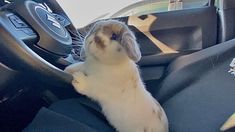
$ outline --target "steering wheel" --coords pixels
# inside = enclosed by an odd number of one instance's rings
[[[53,65],[40,56],[33,49],[35,47],[42,52],[46,52],[52,55],[63,57],[67,56],[71,53],[73,41],[71,35],[77,35],[77,32],[74,26],[66,14],[56,1],[57,0],[43,0],[52,11],[53,12],[48,11],[43,5],[33,1],[27,0],[13,2],[7,6],[3,8],[0,17],[0,33],[1,31],[0,40],[0,47],[8,59],[12,60],[18,64],[16,68],[17,70],[30,73],[42,80],[47,82],[47,83],[59,86],[71,85],[72,77],[71,75],[66,73],[62,70]],[[65,24],[67,21],[67,25]]]

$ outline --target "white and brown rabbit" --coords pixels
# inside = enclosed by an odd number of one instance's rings
[[[159,104],[145,88],[140,76],[138,66],[134,63],[140,60],[141,54],[134,35],[124,23],[115,20],[99,21],[95,25],[85,38],[85,42],[81,56],[86,58],[84,63],[73,64],[67,67],[65,71],[73,75],[73,79],[72,83],[76,90],[80,93],[87,96],[96,101],[101,105],[104,114],[110,123],[112,125],[120,132],[168,132],[168,121],[164,111]]]

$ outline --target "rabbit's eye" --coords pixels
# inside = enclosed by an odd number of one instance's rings
[[[110,39],[113,40],[117,40],[117,34],[113,33]]]

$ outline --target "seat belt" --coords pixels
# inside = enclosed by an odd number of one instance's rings
[[[224,132],[235,127],[235,112],[223,125],[220,129],[220,131]]]
[[[234,58],[231,63],[230,66],[231,68],[228,72],[233,75],[235,76],[235,58]]]

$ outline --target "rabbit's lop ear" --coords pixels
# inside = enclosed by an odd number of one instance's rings
[[[139,61],[141,57],[141,53],[139,47],[139,46],[136,41],[136,39],[133,33],[129,30],[127,30],[127,31],[123,33],[121,43],[122,45],[125,49],[129,57],[130,58],[134,61],[137,62]]]
[[[84,44],[81,49],[79,50],[81,50],[80,53],[80,59],[84,61],[86,57],[85,53],[85,49]]]

